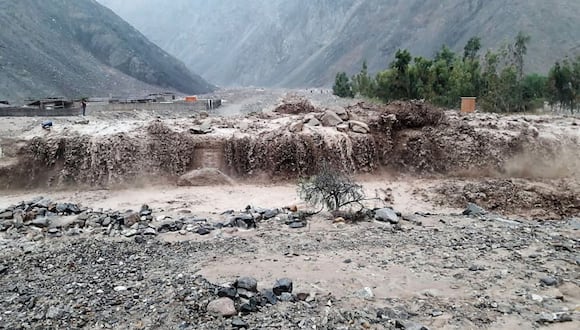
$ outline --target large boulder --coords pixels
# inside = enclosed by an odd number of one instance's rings
[[[343,120],[334,112],[329,110],[325,112],[321,118],[321,121],[324,126],[333,127],[343,122]]]
[[[369,126],[365,123],[359,121],[351,120],[348,122],[351,130],[356,133],[364,134],[368,134],[370,131],[370,130]]]
[[[231,298],[223,297],[218,299],[217,299],[210,302],[207,307],[207,311],[212,314],[218,315],[226,317],[236,315],[237,313],[234,302]]]

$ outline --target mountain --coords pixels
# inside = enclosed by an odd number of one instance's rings
[[[574,51],[580,51],[580,0],[438,0],[223,0],[174,0],[168,4],[163,0],[100,0],[169,52],[183,61],[193,70],[219,85],[251,85],[292,87],[330,85],[337,71],[357,72],[366,58],[372,73],[384,68],[392,61],[396,49],[407,48],[415,55],[430,56],[444,44],[459,52],[472,36],[481,36],[484,48],[494,48],[516,36],[520,30],[532,36],[526,66],[527,70],[545,73],[555,61]]]
[[[171,90],[190,94],[207,92],[213,89],[212,85],[190,71],[184,64],[151,42],[139,32],[107,8],[92,0],[0,0],[0,85],[0,99],[19,100],[29,97],[64,96],[70,97],[116,95],[123,95],[148,91]]]

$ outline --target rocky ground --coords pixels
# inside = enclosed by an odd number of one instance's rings
[[[580,220],[573,218],[556,222],[527,222],[489,213],[471,203],[464,213],[438,214],[396,214],[377,211],[375,219],[358,223],[330,220],[328,213],[306,218],[290,209],[264,209],[249,207],[241,211],[228,211],[203,219],[183,210],[173,217],[144,205],[138,212],[91,209],[71,203],[58,203],[37,198],[3,210],[0,262],[1,325],[7,329],[80,327],[126,329],[215,329],[219,328],[278,329],[527,329],[534,328],[575,329],[580,323],[579,241]]]
[[[0,181],[10,182],[11,172],[31,176],[21,165],[22,147],[39,136],[37,150],[45,143],[45,153],[29,159],[41,175],[45,166],[58,177],[78,180],[85,185],[47,184],[29,179],[31,188],[23,185],[0,191],[0,329],[242,329],[576,329],[580,327],[580,213],[579,158],[570,146],[578,146],[577,118],[545,115],[507,116],[481,114],[465,117],[449,112],[444,115],[418,103],[391,104],[386,110],[373,105],[337,99],[325,91],[229,90],[215,96],[231,101],[216,114],[185,114],[133,112],[92,114],[85,120],[60,118],[50,133],[36,125],[41,118],[12,118],[0,121],[0,170]],[[286,164],[284,170],[311,165],[308,142],[314,149],[324,145],[355,169],[375,166],[371,173],[359,172],[356,178],[370,197],[381,197],[366,206],[373,210],[363,221],[352,222],[326,212],[316,214],[298,198],[295,179],[260,174],[261,164]],[[224,144],[246,176],[233,176],[218,160],[214,169],[205,168],[156,183],[156,173],[180,174],[193,167],[207,167],[201,160],[224,157],[221,145],[206,150],[214,141],[235,136],[235,143]],[[286,145],[294,135],[303,138],[291,148],[270,150],[264,141]],[[140,177],[140,182],[122,181],[133,175]],[[375,161],[379,159],[392,168],[377,167]],[[289,155],[302,153],[309,156],[296,159]],[[375,159],[363,157],[366,152],[375,154]],[[390,147],[388,154],[376,146]],[[364,146],[374,142],[376,150]]]

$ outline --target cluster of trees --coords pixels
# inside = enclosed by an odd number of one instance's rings
[[[496,51],[489,50],[482,57],[480,37],[471,38],[465,46],[463,54],[457,54],[444,45],[436,54],[433,59],[412,56],[408,50],[399,50],[389,68],[378,73],[373,77],[369,74],[366,61],[359,73],[350,78],[343,72],[337,74],[333,90],[335,95],[342,97],[352,97],[359,95],[363,97],[380,99],[385,102],[394,100],[425,99],[437,105],[447,107],[458,107],[461,97],[478,97],[480,104],[484,111],[497,112],[518,112],[532,110],[543,105],[545,101],[573,111],[580,105],[580,56],[574,60],[567,59],[555,64],[547,77],[537,74],[524,75],[524,63],[530,40],[529,36],[519,33],[513,42],[505,45]]]

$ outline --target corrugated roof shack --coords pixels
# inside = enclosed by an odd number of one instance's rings
[[[42,99],[29,101],[25,106],[14,106],[0,107],[0,117],[53,117],[76,116],[80,115],[82,111],[79,103],[69,99],[61,98],[46,98]]]

